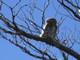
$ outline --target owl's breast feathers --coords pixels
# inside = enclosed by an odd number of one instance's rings
[[[54,38],[56,34],[57,26],[52,26],[47,24],[46,27],[44,25],[43,30],[41,36],[41,37],[48,38],[52,38],[53,39]]]
[[[48,28],[49,30],[47,35],[51,38],[53,38],[51,39],[55,38],[57,29],[57,26],[50,26],[52,27]]]
[[[57,30],[57,25],[55,24],[47,24],[46,29],[50,31],[51,32],[56,32]]]

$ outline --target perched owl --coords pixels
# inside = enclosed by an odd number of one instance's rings
[[[57,30],[57,24],[56,26],[57,22],[56,19],[52,18],[48,18],[46,21],[45,25],[43,27],[42,34],[41,32],[40,37],[47,38],[55,39],[56,34]]]

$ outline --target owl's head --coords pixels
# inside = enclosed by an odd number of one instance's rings
[[[55,18],[49,18],[45,21],[49,24],[56,24],[57,22]]]

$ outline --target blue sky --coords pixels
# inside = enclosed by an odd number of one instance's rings
[[[33,57],[32,57],[25,53],[20,50],[20,49],[9,42],[1,38],[0,39],[0,60],[39,60],[41,59],[37,59]],[[62,40],[62,36],[61,34],[63,33],[63,35],[65,34],[65,29],[68,33],[65,35],[69,35],[72,31],[73,33],[75,29],[78,30],[80,30],[80,29],[77,28],[80,28],[79,23],[80,25],[80,23],[74,20],[67,17],[66,18],[65,20],[60,27],[59,36]],[[53,4],[53,2],[55,6],[61,13],[66,14],[68,14],[66,10],[61,7],[61,5],[59,8],[59,4],[56,0],[52,2],[52,0],[50,2],[50,4],[48,8],[45,13],[45,19],[51,17],[55,17],[57,20],[57,22],[59,22],[61,17],[64,17],[65,19],[65,16],[58,14],[57,13],[56,18],[55,16],[56,12],[54,7]],[[36,23],[40,26],[41,24],[41,12],[39,10],[35,9],[34,10],[33,16]],[[12,15],[11,17],[11,13],[8,7],[4,5],[2,5],[2,8],[1,13],[2,13],[7,17],[10,19],[11,19]],[[34,0],[22,0],[22,2],[14,9],[15,13],[17,12],[20,7],[21,6],[26,4],[27,3],[28,4],[29,3],[33,4],[31,2]],[[5,3],[12,7],[14,6],[17,1],[18,3],[18,0],[10,0],[12,1],[8,0],[3,0]],[[43,10],[44,6],[44,1],[46,0],[42,1],[44,0],[40,0],[36,1],[38,0],[35,1],[37,6],[38,7]],[[26,10],[29,10],[30,9],[26,7],[27,8],[23,8],[23,9],[28,17],[31,17],[27,14]],[[18,16],[24,17],[22,12],[18,14],[20,15]],[[19,24],[20,23],[21,25],[22,21],[19,21],[18,18],[16,18]],[[79,46],[76,47],[76,45],[74,45],[73,49],[76,49],[74,48],[78,49]],[[75,60],[77,59],[71,58],[69,58]],[[76,34],[79,33],[78,31]],[[66,36],[63,36],[63,39],[64,37]]]

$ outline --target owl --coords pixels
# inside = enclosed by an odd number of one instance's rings
[[[40,37],[47,38],[55,39],[57,30],[57,22],[55,18],[48,18],[45,23],[43,27],[42,34],[41,32]]]

